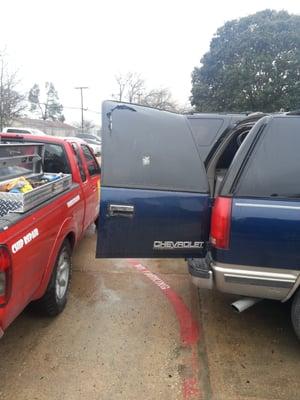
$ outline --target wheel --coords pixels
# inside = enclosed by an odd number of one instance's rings
[[[42,298],[37,301],[38,305],[42,312],[49,316],[55,316],[62,312],[67,302],[68,291],[69,289],[72,270],[71,259],[71,248],[69,242],[65,240],[60,249],[48,286],[46,292]]]
[[[291,311],[291,318],[294,330],[299,340],[300,338],[300,291],[299,289],[293,297]]]

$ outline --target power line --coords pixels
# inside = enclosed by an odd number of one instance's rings
[[[89,109],[90,108],[83,108],[84,113],[85,112],[88,112],[96,114],[102,115],[102,112]],[[68,106],[62,105],[63,107],[63,109],[79,110],[83,110],[82,109],[81,107]],[[24,101],[27,103],[31,104],[31,102],[29,100],[25,99]],[[44,105],[48,105],[45,103],[40,102],[40,104]]]
[[[88,112],[91,112],[97,114],[102,115],[102,112],[97,111],[93,110],[87,109]]]
[[[63,107],[64,109],[68,109],[81,110],[81,107],[77,107],[65,106],[63,104]],[[84,111],[88,111],[88,109],[86,108],[83,109]]]
[[[84,108],[83,110],[86,112],[92,112],[90,113],[100,114],[101,116],[102,112],[97,111],[89,109],[90,108]],[[66,109],[70,109],[81,110],[81,107],[77,107],[65,106],[63,104],[63,108]]]

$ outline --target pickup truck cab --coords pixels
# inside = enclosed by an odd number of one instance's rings
[[[0,337],[9,325],[29,303],[35,301],[42,310],[49,315],[54,316],[61,312],[66,304],[71,274],[71,254],[74,247],[83,235],[86,229],[98,219],[99,203],[100,169],[91,149],[79,140],[58,138],[59,137],[7,134],[0,134],[0,148],[11,144],[13,150],[11,156],[20,153],[25,144],[29,147],[40,146],[44,149],[43,166],[43,173],[62,173],[71,175],[72,179],[71,186],[57,195],[52,195],[45,201],[24,212],[11,212],[0,217]],[[26,162],[31,159],[29,155]]]
[[[193,282],[203,288],[216,288],[222,291],[248,297],[247,304],[254,304],[258,299],[266,298],[284,302],[293,297],[292,320],[296,333],[300,337],[300,222],[299,164],[300,126],[300,117],[296,115],[271,115],[257,114],[249,116],[242,115],[202,114],[190,116],[179,115],[130,104],[104,102],[102,117],[103,135],[101,205],[97,249],[97,257],[187,258]],[[240,309],[246,308],[246,302]]]

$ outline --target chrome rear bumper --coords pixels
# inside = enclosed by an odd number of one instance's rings
[[[278,269],[236,265],[214,262],[210,257],[203,259],[194,259],[188,260],[189,271],[193,282],[197,287],[210,289],[215,288],[223,292],[246,296],[271,299],[285,301],[293,294],[300,284],[300,271],[294,270]]]

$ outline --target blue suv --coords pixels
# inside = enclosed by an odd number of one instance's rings
[[[237,114],[208,114],[180,115],[135,105],[107,101],[103,103],[102,118],[103,142],[100,219],[97,244],[97,258],[186,258],[193,282],[199,287],[216,288],[224,292],[246,296],[234,306],[241,311],[263,298],[285,301],[293,299],[291,312],[294,329],[300,338],[300,211],[300,115],[265,115],[260,113],[248,116]]]

